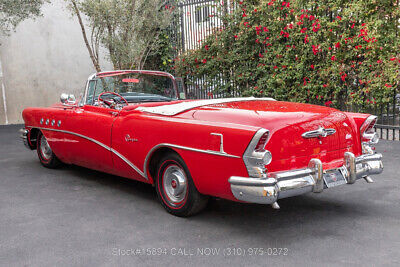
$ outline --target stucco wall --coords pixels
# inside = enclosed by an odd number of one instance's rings
[[[3,104],[6,101],[8,124],[22,123],[21,112],[25,107],[34,106],[48,106],[58,101],[61,92],[72,93],[78,98],[82,92],[88,76],[95,71],[91,62],[83,40],[79,25],[75,17],[71,16],[63,0],[52,0],[52,4],[46,4],[43,8],[43,17],[22,22],[18,27],[15,33],[8,37],[1,37],[0,58],[2,65],[3,79],[0,78],[0,124],[6,124],[6,116]],[[3,98],[1,81],[4,83],[5,93],[5,101]]]

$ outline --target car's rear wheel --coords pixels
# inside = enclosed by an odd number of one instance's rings
[[[56,168],[60,166],[61,162],[54,153],[51,148],[42,132],[38,132],[37,143],[37,151],[38,157],[41,163],[44,167],[51,168]]]
[[[156,188],[159,199],[164,208],[171,214],[182,217],[186,217],[198,213],[207,205],[208,197],[199,193],[194,184],[188,168],[180,156],[174,153],[168,153],[159,161],[156,180]]]

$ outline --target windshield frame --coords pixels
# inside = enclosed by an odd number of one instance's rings
[[[97,73],[90,75],[87,81],[86,87],[85,88],[84,97],[81,99],[80,106],[89,105],[87,104],[88,92],[90,82],[99,78],[102,78],[110,76],[115,76],[133,73],[150,75],[167,77],[171,79],[172,80],[173,88],[177,97],[177,100],[183,100],[180,96],[178,87],[176,79],[173,75],[167,72],[158,71],[142,70],[119,70],[115,71],[110,71]],[[184,90],[185,98],[187,97],[186,90]]]

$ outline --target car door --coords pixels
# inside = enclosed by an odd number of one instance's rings
[[[75,107],[69,111],[64,123],[64,127],[63,128],[66,132],[64,140],[67,146],[69,162],[74,164],[92,169],[110,173],[113,173],[113,164],[111,154],[111,131],[113,123],[118,114],[115,110],[104,107],[85,104],[83,107]]]
[[[113,163],[111,155],[111,132],[113,123],[119,113],[118,110],[112,109],[105,106],[101,105],[95,101],[96,96],[105,91],[100,83],[98,84],[96,78],[88,81],[85,96],[78,105],[67,111],[62,127],[65,132],[65,137],[64,142],[67,151],[65,155],[70,163],[104,172],[113,173]]]

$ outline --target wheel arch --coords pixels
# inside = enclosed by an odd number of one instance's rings
[[[155,182],[157,168],[157,165],[163,156],[169,153],[173,153],[176,154],[183,159],[181,155],[174,149],[170,147],[167,145],[158,145],[151,149],[147,156],[146,155],[144,170],[145,175],[150,179],[151,177],[153,185]]]
[[[37,145],[37,141],[38,133],[41,131],[37,128],[31,128],[29,132],[28,138],[28,142],[29,146],[32,150],[36,149]]]

